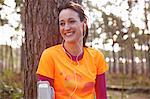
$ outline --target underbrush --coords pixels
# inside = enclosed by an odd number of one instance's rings
[[[10,70],[6,70],[0,73],[0,99],[23,99],[23,78],[21,73],[17,73]]]

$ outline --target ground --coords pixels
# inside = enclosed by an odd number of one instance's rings
[[[107,99],[150,99],[150,78],[145,77],[147,76],[143,76],[137,75],[137,76],[133,78],[133,77],[120,74],[107,74],[107,80],[106,78],[108,89],[110,89],[106,92],[108,92],[107,94],[109,98]],[[126,89],[130,88],[128,89],[132,89],[130,90],[125,92],[125,90],[122,94],[121,90],[122,88]],[[136,90],[132,91],[133,87],[134,88],[139,90]],[[137,88],[140,88],[144,91],[142,91]],[[148,89],[149,91],[146,90]],[[118,90],[120,91],[117,91]],[[123,96],[125,97],[122,97]]]
[[[108,96],[109,98],[108,99],[146,99],[150,99],[150,94],[142,93],[124,93],[123,97],[124,96],[123,98],[122,97],[122,95],[120,91],[108,91]]]

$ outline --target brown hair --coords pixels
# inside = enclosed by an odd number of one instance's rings
[[[58,9],[58,13],[59,11],[58,16],[62,10],[65,9],[71,9],[78,13],[80,20],[80,21],[84,21],[88,19],[87,18],[81,5],[77,3],[70,1],[68,2],[63,5],[61,5]],[[86,30],[83,31],[84,32],[85,31],[86,33],[83,39],[83,46],[86,47],[85,42],[86,44],[86,40],[88,36],[88,27],[86,23]],[[84,33],[83,32],[83,34],[84,34]]]

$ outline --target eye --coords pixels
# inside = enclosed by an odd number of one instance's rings
[[[75,23],[77,21],[73,20],[68,21],[71,23]]]
[[[60,22],[59,24],[60,26],[64,26],[66,24],[64,22]]]

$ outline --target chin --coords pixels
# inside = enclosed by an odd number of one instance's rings
[[[77,41],[71,40],[65,40],[65,42],[70,43],[75,43]]]
[[[73,38],[65,38],[63,39],[67,42],[74,42],[76,40]]]

